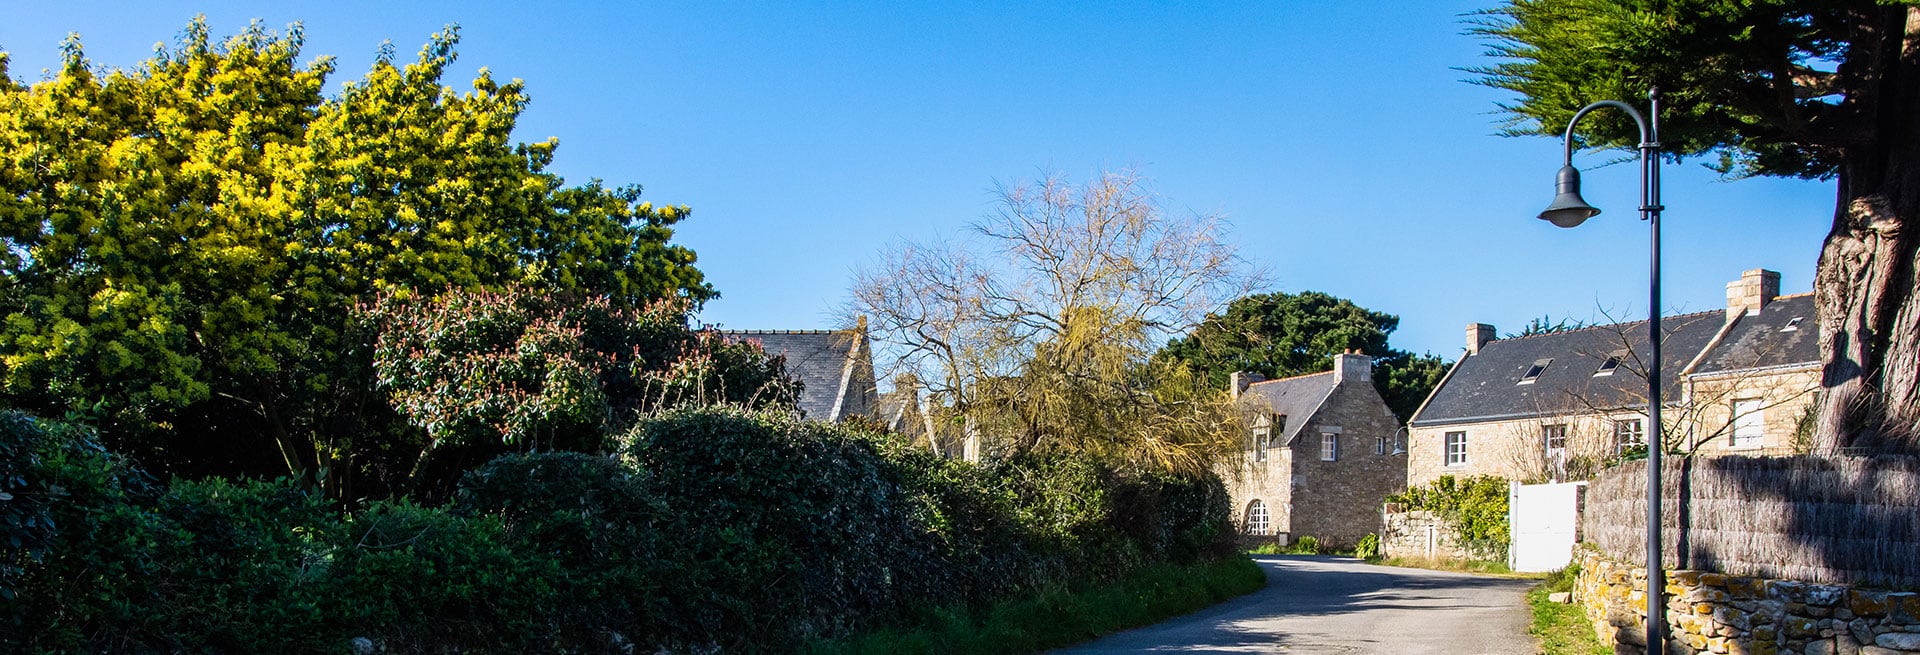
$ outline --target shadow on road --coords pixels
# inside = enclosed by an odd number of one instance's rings
[[[1528,648],[1532,641],[1524,636],[1524,620],[1512,620],[1522,612],[1520,598],[1533,581],[1471,574],[1377,566],[1350,558],[1327,556],[1254,556],[1268,575],[1267,588],[1166,623],[1122,634],[1063,652],[1296,653],[1479,652],[1506,652],[1505,648],[1481,648],[1481,644],[1506,642],[1516,638]]]

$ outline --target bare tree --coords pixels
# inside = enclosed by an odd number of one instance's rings
[[[1197,325],[1206,314],[1258,284],[1225,238],[1226,220],[1215,214],[1174,214],[1163,208],[1134,172],[1103,172],[1085,186],[1051,174],[1035,182],[996,186],[997,208],[970,227],[967,240],[896,244],[885,251],[875,267],[857,273],[848,312],[867,316],[884,363],[893,373],[913,372],[930,395],[929,404],[993,451],[1008,453],[1054,448],[1101,452],[1164,468],[1205,468],[1216,451],[1236,447],[1225,390],[1213,390],[1175,363],[1148,361],[1160,343]]]

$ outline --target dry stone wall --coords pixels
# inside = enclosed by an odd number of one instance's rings
[[[1670,571],[1665,589],[1670,652],[1752,655],[1890,655],[1920,653],[1920,594],[1729,575],[1693,570]],[[1580,555],[1581,570],[1575,584],[1575,600],[1582,604],[1600,639],[1621,654],[1636,655],[1645,651],[1646,571],[1587,549]]]

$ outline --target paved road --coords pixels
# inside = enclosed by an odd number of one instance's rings
[[[1526,630],[1529,618],[1523,595],[1532,581],[1370,565],[1354,559],[1323,556],[1255,556],[1267,573],[1269,584],[1264,590],[1185,616],[1059,652],[1088,654],[1158,652],[1201,653],[1461,654],[1530,655],[1537,652]]]

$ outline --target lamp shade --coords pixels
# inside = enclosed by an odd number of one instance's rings
[[[1546,220],[1559,227],[1568,228],[1576,227],[1592,216],[1599,214],[1601,210],[1591,206],[1581,197],[1579,171],[1570,164],[1562,167],[1558,172],[1556,182],[1556,194],[1551,204],[1537,216],[1541,219]]]

